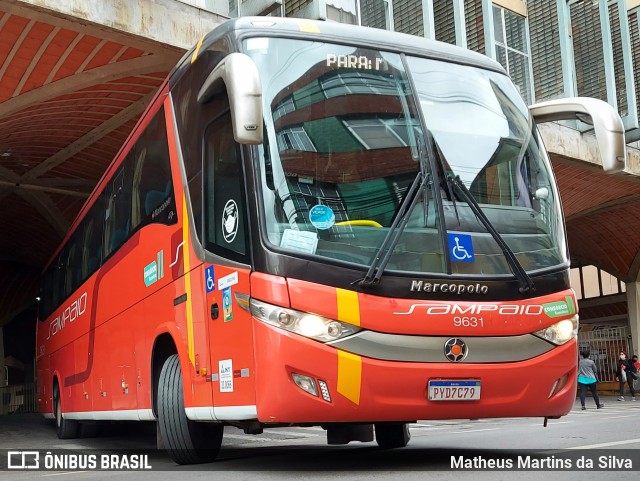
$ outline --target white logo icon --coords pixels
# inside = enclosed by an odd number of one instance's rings
[[[222,231],[224,239],[227,243],[233,242],[237,234],[239,222],[239,211],[236,202],[230,198],[224,206],[222,220]]]
[[[467,251],[465,247],[460,245],[459,243],[459,239],[458,237],[454,237],[455,242],[456,244],[452,249],[453,256],[457,259],[460,260],[468,259],[472,257]]]
[[[8,451],[7,455],[8,457],[8,462],[7,469],[39,469],[39,451]]]

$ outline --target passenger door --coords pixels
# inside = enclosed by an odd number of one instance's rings
[[[220,419],[239,419],[250,416],[251,406],[255,406],[255,375],[253,351],[253,333],[250,313],[239,305],[238,300],[247,299],[249,294],[250,259],[245,185],[240,146],[234,141],[231,116],[228,109],[208,123],[204,131],[204,245],[207,251],[214,254],[204,266],[204,271],[208,312],[211,324],[210,329],[212,385],[216,417]]]

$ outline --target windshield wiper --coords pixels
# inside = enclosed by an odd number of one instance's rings
[[[407,194],[398,208],[397,214],[376,254],[364,278],[351,282],[352,285],[357,284],[362,287],[374,287],[379,283],[385,268],[408,222],[411,213],[421,197],[421,193],[424,192],[430,180],[430,174],[421,169],[416,176],[407,192]]]
[[[535,291],[535,286],[532,280],[520,263],[512,250],[497,231],[482,210],[478,203],[459,176],[454,176],[449,174],[446,181],[451,184],[453,188],[458,190],[473,212],[479,220],[494,239],[501,249],[512,271],[519,283],[519,293],[526,294]]]

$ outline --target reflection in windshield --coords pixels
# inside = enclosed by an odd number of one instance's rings
[[[417,140],[433,137],[435,153],[448,173],[459,175],[499,233],[503,236],[527,271],[542,269],[566,262],[555,187],[548,173],[548,162],[523,104],[507,76],[474,68],[417,58],[406,59],[417,91],[414,99],[400,55],[356,47],[287,39],[253,38],[245,41],[245,50],[255,61],[262,76],[265,119],[265,140],[260,164],[265,231],[270,244],[293,253],[308,254],[369,266],[398,213],[398,208],[420,169]],[[439,219],[432,189],[426,191],[412,212],[386,267],[390,270],[442,273],[447,271],[442,241],[440,221],[446,220],[446,230],[467,234],[475,252],[474,262],[453,263],[453,273],[510,275],[511,271],[495,241],[462,199],[442,193],[445,219]],[[425,137],[416,109],[419,104],[431,135]]]
[[[525,105],[507,77],[478,69],[419,58],[408,58],[408,63],[428,128],[437,146],[437,153],[451,174],[459,176],[493,225],[528,272],[567,262],[558,198],[546,156]],[[473,245],[478,259],[473,263],[453,263],[453,273],[507,272],[508,267],[505,259],[495,240],[484,234],[486,230],[466,204],[454,203],[457,199],[450,199],[452,204],[445,203],[445,221],[448,230],[473,233]]]

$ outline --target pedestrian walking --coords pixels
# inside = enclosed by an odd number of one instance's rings
[[[633,384],[633,377],[631,373],[629,373],[629,363],[626,357],[626,353],[620,351],[616,371],[616,379],[619,383],[619,390],[620,396],[617,401],[625,401],[624,392],[624,385],[626,382],[629,387],[632,401],[635,401],[635,392]]]
[[[628,375],[631,376],[631,383],[634,387],[635,390],[638,390],[638,383],[640,376],[640,369],[639,371],[640,364],[638,361],[638,355],[632,355],[628,362]]]
[[[580,390],[580,398],[582,409],[583,410],[587,409],[585,405],[587,389],[591,391],[593,398],[598,409],[602,408],[603,406],[599,399],[597,392],[597,368],[594,362],[589,357],[591,353],[587,349],[580,352],[581,358],[578,365],[578,383]]]

